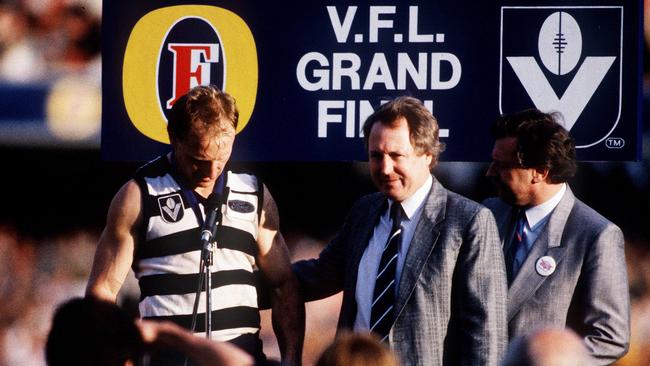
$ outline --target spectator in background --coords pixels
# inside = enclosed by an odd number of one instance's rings
[[[6,346],[6,342],[15,339],[15,335],[11,335],[10,329],[20,321],[32,304],[32,295],[38,282],[35,269],[37,260],[36,256],[37,252],[34,243],[30,241],[21,240],[16,229],[9,225],[0,224],[0,300],[0,348],[0,365],[10,363],[11,359],[10,354],[14,350]]]
[[[346,332],[337,337],[333,343],[325,350],[316,363],[316,366],[364,366],[368,365],[381,366],[398,366],[399,364],[395,356],[388,347],[381,343],[377,337],[372,334],[358,334]]]
[[[72,299],[61,305],[56,311],[46,345],[46,358],[48,366],[119,366],[132,365],[149,348],[167,347],[177,349],[185,354],[200,366],[227,365],[252,365],[252,358],[244,352],[229,344],[215,342],[199,337],[169,322],[158,323],[143,321],[138,324],[128,314],[113,303],[90,297]]]
[[[75,71],[83,68],[90,62],[100,56],[101,46],[100,24],[99,20],[90,13],[82,5],[71,5],[65,9],[62,25],[66,40],[66,44],[59,60],[60,66],[69,71]]]
[[[510,345],[502,366],[586,366],[590,365],[587,350],[579,337],[572,331],[568,329],[550,328],[535,331],[527,335],[516,338]]]
[[[99,16],[87,9],[87,2],[40,1],[38,6],[33,2],[0,5],[0,81],[12,83],[35,83],[53,80],[58,77],[87,73],[100,75],[101,28]],[[84,75],[90,77],[95,75]]]
[[[39,48],[38,40],[33,35],[32,30],[35,20],[22,7],[3,4],[0,7],[0,80],[16,83],[25,83],[39,81],[46,76],[47,66],[43,55]]]

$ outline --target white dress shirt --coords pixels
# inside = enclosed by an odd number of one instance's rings
[[[354,331],[368,331],[376,276],[383,251],[390,234],[392,223],[390,217],[390,207],[396,203],[389,199],[389,206],[379,219],[369,243],[362,256],[358,270],[355,297],[357,304],[357,313],[354,326]],[[401,225],[402,229],[401,240],[398,249],[398,255],[396,273],[396,283],[395,290],[397,295],[399,288],[399,282],[407,253],[427,197],[433,183],[432,177],[430,175],[425,182],[412,196],[401,202],[404,214]]]
[[[558,192],[545,202],[539,205],[531,207],[525,210],[526,224],[524,227],[525,239],[526,256],[530,251],[537,238],[548,221],[552,212],[562,199],[566,191],[566,184],[562,184],[562,186]]]

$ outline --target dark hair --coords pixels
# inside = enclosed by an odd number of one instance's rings
[[[316,366],[363,366],[367,365],[388,366],[396,366],[399,364],[394,354],[382,343],[373,334],[355,333],[346,332],[337,337],[332,344],[328,346],[316,362]]]
[[[565,182],[574,175],[576,170],[575,151],[575,145],[567,130],[557,121],[560,117],[559,113],[544,113],[536,109],[528,109],[516,113],[500,115],[492,126],[492,134],[495,139],[513,137],[517,138],[517,158],[520,165],[525,168],[533,168],[548,169],[550,182],[554,184]]]
[[[235,99],[228,94],[219,90],[215,85],[201,85],[193,88],[185,95],[179,98],[172,107],[169,114],[167,128],[170,139],[184,140],[192,126],[201,128],[205,131],[216,129],[217,132],[227,130],[231,127],[237,129],[239,113],[237,109]]]
[[[47,365],[52,366],[67,366],[71,365],[80,366],[123,366],[127,360],[135,360],[141,355],[144,346],[140,333],[135,324],[133,318],[115,304],[92,297],[85,298],[74,298],[59,306],[55,313],[47,341],[45,350]]]
[[[444,144],[439,141],[439,130],[436,118],[425,107],[420,100],[412,97],[400,97],[388,102],[381,106],[371,115],[365,121],[363,127],[365,148],[368,149],[368,141],[371,130],[374,124],[378,122],[388,126],[401,117],[405,118],[408,124],[411,143],[418,154],[429,153],[433,156],[431,166],[435,165],[438,160],[438,156],[444,149]]]

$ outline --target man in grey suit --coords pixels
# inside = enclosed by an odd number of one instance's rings
[[[592,358],[591,364],[611,364],[627,352],[629,341],[629,301],[623,235],[620,229],[574,196],[565,181],[574,175],[576,166],[574,143],[564,128],[555,120],[556,116],[535,110],[528,110],[499,117],[493,127],[495,142],[492,154],[492,162],[486,174],[494,180],[500,197],[487,200],[483,203],[493,211],[501,234],[509,284],[508,295],[508,326],[510,339],[524,335],[541,327],[556,326],[569,327],[580,335]]]
[[[294,270],[300,282],[305,300],[320,299],[344,291],[338,326],[340,330],[371,331],[388,343],[404,365],[496,365],[503,355],[507,341],[505,320],[506,290],[505,270],[495,222],[490,211],[476,203],[447,190],[431,175],[430,170],[436,163],[442,146],[438,139],[438,126],[435,119],[416,98],[402,97],[385,104],[367,119],[363,127],[372,180],[380,192],[363,197],[355,203],[339,233],[320,254],[318,258],[294,263]]]

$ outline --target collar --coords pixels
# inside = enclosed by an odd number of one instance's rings
[[[407,219],[411,220],[418,208],[422,206],[433,184],[433,180],[430,174],[423,185],[419,188],[408,198],[401,202],[402,207]],[[389,210],[394,201],[389,199]]]
[[[202,226],[204,222],[204,215],[202,215],[199,203],[204,204],[204,210],[208,209],[206,205],[207,198],[202,197],[193,189],[192,189],[186,180],[178,170],[176,164],[174,153],[173,151],[168,154],[168,158],[170,163],[170,174],[179,185],[182,193],[189,205],[193,210],[199,223]],[[215,182],[212,192],[224,197],[224,189],[228,173],[225,166],[224,169]],[[229,188],[226,188],[225,201],[229,192]]]
[[[566,191],[566,183],[563,183],[559,191],[554,194],[550,199],[543,203],[526,209],[525,213],[528,225],[533,231],[536,225],[550,214],[559,203],[563,197]]]

